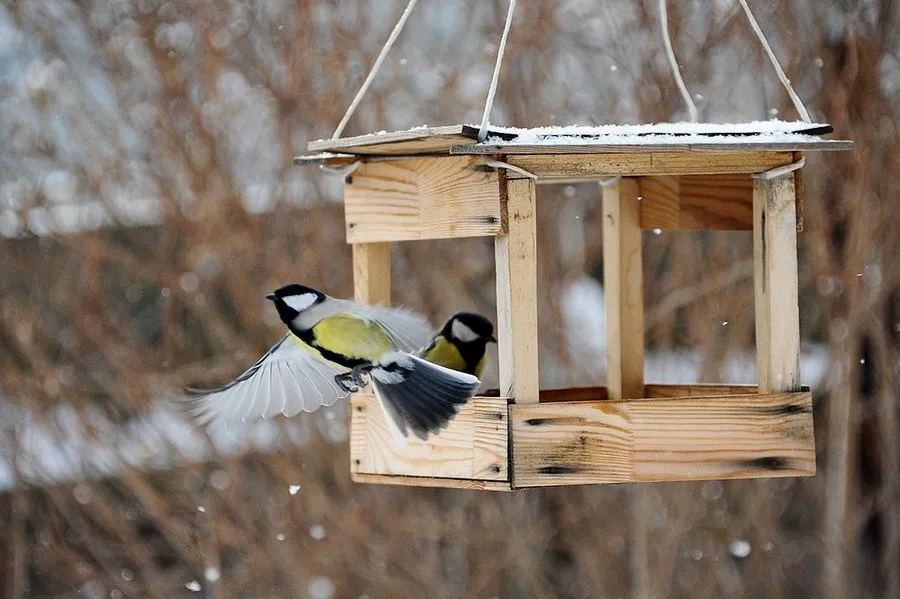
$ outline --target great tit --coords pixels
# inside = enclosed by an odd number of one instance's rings
[[[432,339],[430,345],[418,355],[431,362],[455,370],[473,375],[481,379],[487,362],[486,345],[491,342],[496,343],[492,322],[480,314],[468,312],[459,312],[448,319],[442,328]]]
[[[207,390],[193,390],[192,412],[202,424],[216,420],[246,420],[260,417],[269,418],[279,414],[290,416],[331,405],[363,385],[363,375],[368,374],[394,434],[402,444],[409,429],[422,439],[444,427],[455,414],[459,406],[471,399],[480,382],[476,376],[431,363],[414,354],[428,342],[431,328],[423,318],[410,311],[363,305],[352,301],[332,298],[317,290],[298,284],[290,284],[266,296],[275,306],[288,331],[260,360],[233,381],[221,387]]]

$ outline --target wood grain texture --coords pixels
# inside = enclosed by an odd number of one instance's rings
[[[506,155],[506,162],[530,172],[542,179],[571,181],[599,179],[616,176],[693,175],[741,173],[755,173],[792,163],[792,152],[675,152],[671,153],[575,154],[543,155]],[[524,177],[510,170],[507,176],[511,179]]]
[[[350,436],[351,472],[359,474],[373,474],[502,481],[508,480],[508,403],[506,398],[473,398],[440,434],[431,436],[426,442],[410,436],[406,447],[399,446],[390,431],[382,409],[372,394],[358,393],[351,398],[351,429]]]
[[[815,465],[811,393],[803,392],[784,394],[756,394],[670,399],[654,399],[514,405],[510,407],[510,429],[513,457],[513,488],[562,485],[814,475]]]
[[[497,293],[497,311],[498,365],[501,395],[514,398],[517,403],[537,403],[539,396],[538,358],[536,224],[536,193],[534,181],[526,179],[507,182],[507,201],[508,234],[495,238],[495,258]]]
[[[495,170],[485,168],[479,164],[479,159],[470,157],[444,157],[362,163],[345,184],[345,215],[347,242],[352,243],[414,240],[498,235],[502,232],[500,176]]]
[[[623,178],[616,183],[602,188],[603,220],[603,267],[607,340],[606,345],[608,394],[611,399],[636,398],[643,396],[644,345],[644,318],[642,248],[640,221],[641,217],[641,204],[638,200],[639,186],[636,179]]]
[[[447,153],[453,144],[470,144],[476,137],[464,134],[464,125],[450,125],[452,126],[431,127],[404,131],[376,133],[336,139],[315,140],[308,143],[307,148],[308,152],[340,152],[364,155],[368,154],[379,155],[397,153],[413,154],[418,153]]]
[[[337,139],[317,140],[308,143],[308,152],[342,152],[359,155],[380,155],[449,154],[451,146],[458,144],[472,144],[477,137],[478,128],[467,125],[448,125],[450,126],[422,127],[403,131],[374,133]],[[514,134],[489,129],[490,137],[513,138]]]
[[[797,239],[794,176],[790,173],[772,180],[754,179],[754,275],[758,382],[760,393],[769,393],[793,391],[800,389],[799,355],[800,347],[799,323]]]
[[[755,385],[699,384],[668,384],[646,383],[644,387],[644,398],[666,398],[740,395],[757,393],[759,388]],[[607,387],[603,386],[590,387],[557,389],[541,389],[540,394],[540,402],[603,401],[609,399]]]
[[[641,212],[641,227],[645,230],[659,229],[668,230],[751,230],[753,221],[753,180],[749,174],[726,174],[709,176],[697,175],[646,177],[640,178]]]
[[[514,142],[499,144],[485,144],[459,143],[451,146],[450,153],[455,155],[466,154],[497,154],[514,155],[519,154],[540,155],[593,154],[689,152],[700,154],[711,152],[744,152],[751,151],[786,152],[810,150],[843,151],[853,149],[853,142],[848,140],[830,140],[818,139],[807,141],[764,141],[749,137],[726,142],[712,140],[695,142],[685,142],[675,138],[670,142],[661,143],[636,141],[632,143],[595,143],[573,144],[568,143],[554,144],[518,144]]]
[[[509,481],[471,480],[463,479],[408,476],[397,476],[357,473],[351,473],[351,479],[355,482],[360,483],[439,488],[452,488],[466,490],[478,490],[508,492],[513,491]]]
[[[352,244],[353,277],[354,283],[354,297],[356,301],[364,304],[390,306],[391,302],[391,267],[390,244],[385,243]]]

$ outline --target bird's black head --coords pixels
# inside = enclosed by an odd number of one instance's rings
[[[484,345],[489,342],[496,342],[493,325],[489,320],[480,314],[468,312],[459,312],[449,319],[444,326],[442,332],[443,336],[457,345],[480,344]]]
[[[281,319],[284,323],[289,324],[302,312],[311,307],[324,301],[328,297],[320,291],[298,284],[288,284],[265,296],[267,300],[273,301]]]

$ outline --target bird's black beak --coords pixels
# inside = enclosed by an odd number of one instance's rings
[[[267,300],[274,301],[278,298],[277,297],[275,293],[270,293],[265,296],[265,297]]]
[[[488,339],[489,343],[490,342],[498,343],[498,342],[495,336],[491,335]]]

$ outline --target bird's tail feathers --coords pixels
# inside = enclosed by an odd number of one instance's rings
[[[406,436],[407,428],[422,440],[446,427],[461,407],[471,399],[481,382],[477,377],[440,366],[406,353],[393,352],[372,369],[370,374],[373,386],[388,419],[392,424],[395,437]]]

